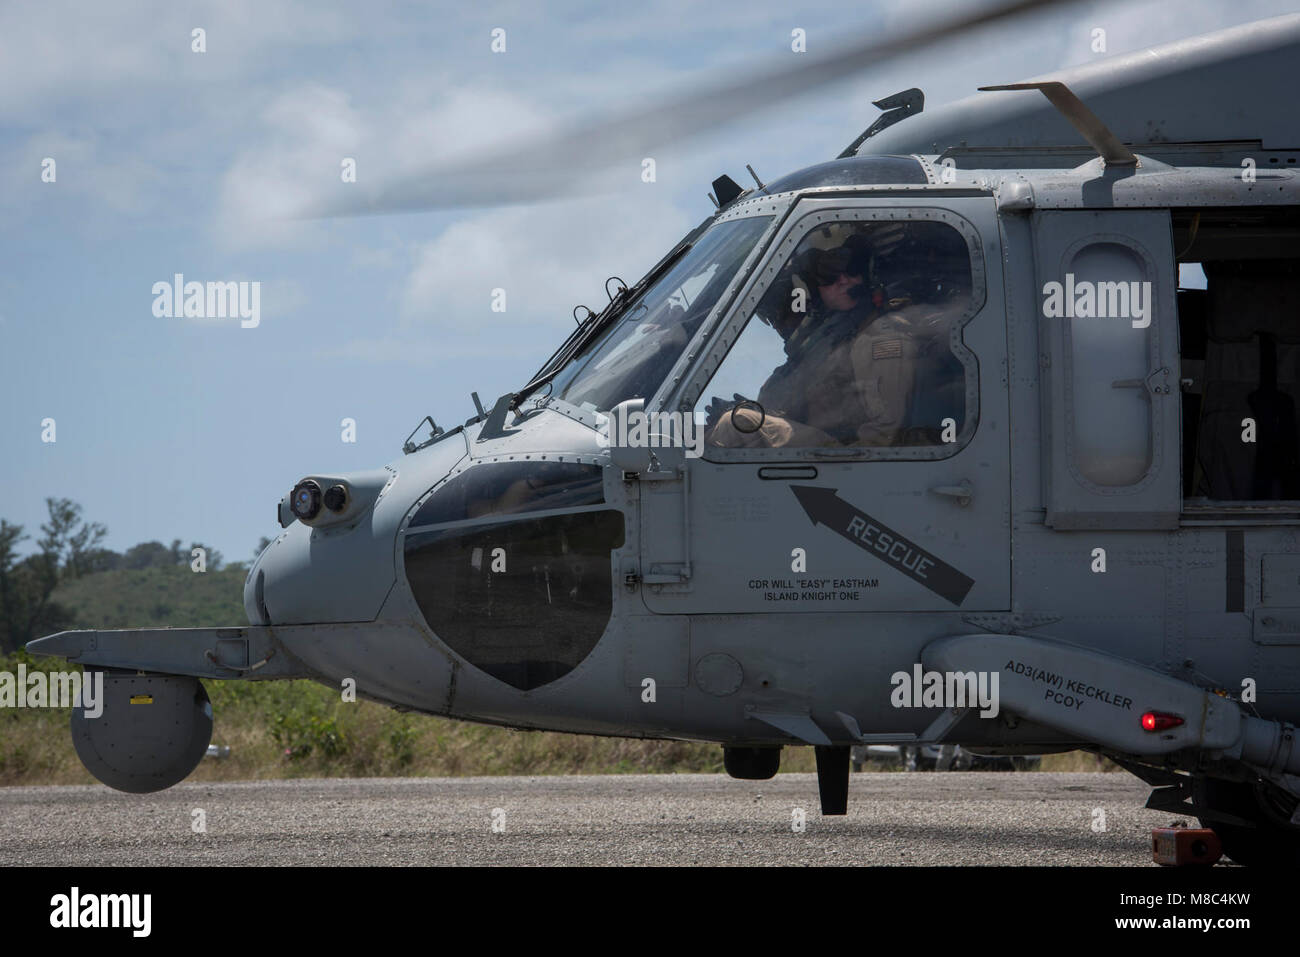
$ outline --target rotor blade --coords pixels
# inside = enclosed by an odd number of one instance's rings
[[[345,196],[306,210],[307,217],[355,215],[499,205],[535,201],[589,187],[590,174],[617,163],[639,162],[656,146],[708,133],[761,109],[839,81],[964,31],[1012,18],[1042,7],[1072,3],[1077,0],[1015,0],[881,39],[876,33],[816,60],[798,56],[799,65],[766,70],[673,97],[647,111],[623,112],[450,162],[434,163],[371,190],[349,183]]]

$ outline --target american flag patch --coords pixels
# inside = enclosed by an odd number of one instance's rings
[[[873,359],[895,358],[901,357],[902,351],[902,338],[892,338],[879,340],[873,343],[872,356]]]

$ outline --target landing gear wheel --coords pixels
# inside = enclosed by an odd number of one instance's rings
[[[769,780],[779,771],[781,747],[734,747],[724,746],[724,766],[727,774],[733,778],[745,780]]]
[[[1254,826],[1218,821],[1213,816],[1200,819],[1202,826],[1212,829],[1220,839],[1225,854],[1238,864],[1249,866],[1300,866],[1300,827],[1290,822],[1298,801],[1266,781],[1240,782],[1202,776],[1198,776],[1193,783],[1195,803],[1252,822]]]

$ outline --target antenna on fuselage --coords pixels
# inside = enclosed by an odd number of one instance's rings
[[[979,87],[980,91],[1039,90],[1048,100],[1075,128],[1099,154],[1107,166],[1126,166],[1135,167],[1139,165],[1138,157],[1086,106],[1080,98],[1063,83],[1058,81],[1035,82]]]

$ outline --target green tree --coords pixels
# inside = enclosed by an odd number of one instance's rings
[[[0,650],[8,652],[14,648],[11,636],[16,633],[19,619],[25,617],[20,599],[24,583],[18,580],[15,566],[17,562],[16,553],[17,545],[28,537],[23,532],[23,527],[0,518]]]
[[[114,570],[123,566],[123,558],[121,554],[105,548],[97,548],[87,552],[83,561],[83,574],[91,574]]]
[[[68,499],[46,498],[49,520],[41,526],[43,537],[37,541],[39,551],[21,560],[17,558],[17,545],[28,538],[21,527],[0,518],[0,627],[0,650],[11,652],[34,638],[67,628],[71,621],[70,612],[51,600],[51,595],[62,579],[76,577],[90,570],[107,531],[101,524],[85,522],[81,517],[81,507]]]
[[[71,578],[76,578],[88,571],[87,562],[88,556],[99,549],[99,545],[107,534],[107,528],[98,522],[90,523],[81,518],[81,506],[68,499],[47,498],[46,502],[50,520],[41,526],[41,531],[46,534],[38,543],[42,553],[51,556],[57,572]]]
[[[140,543],[127,550],[123,557],[123,567],[136,570],[150,567],[175,565],[180,563],[179,540],[174,543],[174,549],[170,549],[157,541]]]

